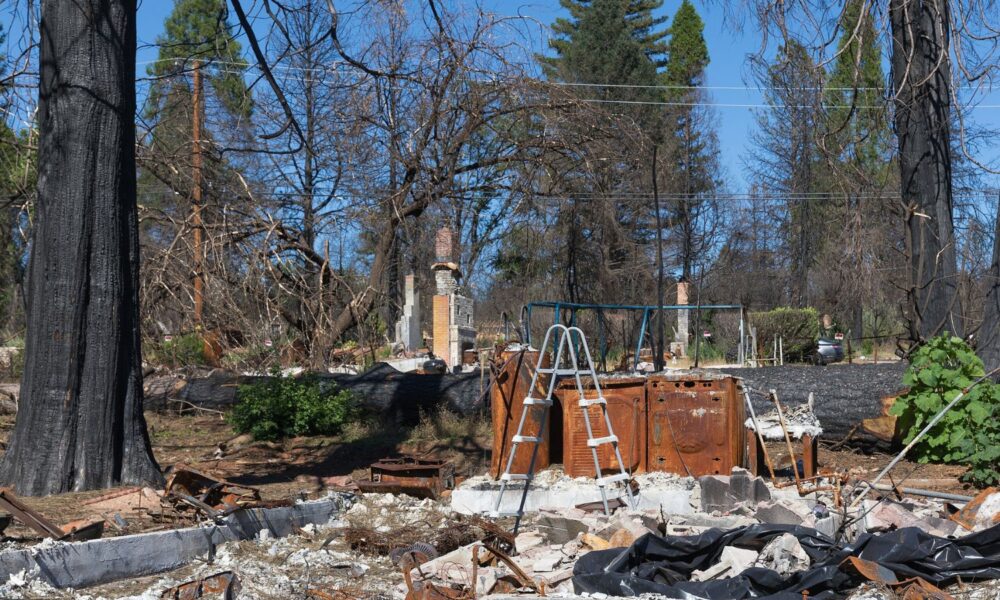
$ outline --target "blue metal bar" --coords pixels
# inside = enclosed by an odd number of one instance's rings
[[[646,308],[643,312],[643,316],[635,353],[634,360],[633,369],[638,371],[639,356],[647,327],[650,309]]]
[[[685,310],[698,308],[699,305],[665,305],[661,307],[654,305],[636,305],[571,303],[555,301],[535,301],[527,304],[527,306],[542,308],[573,309],[585,309],[594,310],[598,309],[611,310],[641,310],[662,308],[664,310]],[[740,309],[744,306],[740,304],[715,304],[707,305],[700,305],[701,309]]]

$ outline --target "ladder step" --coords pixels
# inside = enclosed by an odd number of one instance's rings
[[[630,479],[630,475],[626,473],[621,473],[597,479],[597,484],[602,487],[607,485],[607,484],[624,481],[628,481]]]
[[[503,473],[500,477],[500,481],[530,481],[531,477],[527,474],[523,474]]]
[[[616,444],[618,443],[618,437],[614,435],[604,437],[589,439],[588,444],[589,447],[596,447],[600,445],[609,443]]]
[[[585,398],[578,401],[578,405],[585,408],[590,406],[597,405],[606,405],[606,399],[603,397],[599,397],[590,399]]]
[[[512,438],[512,443],[539,443],[543,441],[543,437],[518,435],[514,435]]]
[[[578,371],[575,369],[571,369],[565,368],[561,369],[553,368],[539,368],[536,372],[544,374],[567,375],[575,375]]]
[[[529,396],[524,399],[523,405],[528,406],[552,406],[553,403],[551,399],[534,398]]]

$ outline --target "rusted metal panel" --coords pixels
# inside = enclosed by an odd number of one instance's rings
[[[743,405],[739,380],[731,377],[698,373],[675,375],[653,375],[647,379],[647,432],[648,446],[647,461],[649,470],[673,472],[683,475],[699,476],[713,474],[728,474],[734,466],[742,466],[746,449],[745,410]]]
[[[238,598],[241,587],[239,579],[236,574],[231,571],[227,571],[189,581],[163,591],[160,599],[179,600],[196,600],[208,596],[217,597],[221,594],[224,599]]]
[[[454,471],[452,466],[445,462],[436,460],[426,460],[405,457],[396,459],[383,459],[370,465],[370,481],[357,483],[358,487],[362,492],[402,493],[421,498],[437,498],[445,489],[454,489]]]
[[[491,387],[491,407],[493,430],[493,439],[490,474],[497,479],[505,468],[511,445],[511,438],[516,432],[523,408],[523,400],[528,394],[533,372],[538,360],[538,351],[515,350],[511,351],[505,350],[496,354],[499,368]],[[535,467],[536,471],[549,466],[553,417],[558,408],[551,407],[543,442],[539,446]],[[528,472],[532,449],[531,444],[520,444],[510,471],[514,474],[524,474]],[[537,408],[530,413],[525,425],[525,435],[534,435],[538,428],[538,421],[533,415],[541,413]],[[535,392],[540,397],[544,397],[546,389],[540,389]],[[539,387],[548,382],[545,378],[539,377]],[[549,363],[547,356],[542,367],[547,367]]]
[[[625,470],[631,472],[643,472],[647,470],[646,457],[646,379],[641,377],[599,376],[599,382],[606,400],[608,413],[614,434],[618,437],[620,450]],[[566,474],[573,477],[594,476],[593,454],[587,444],[588,437],[582,408],[578,406],[579,397],[574,379],[569,378],[559,383],[558,392],[563,408],[563,461]],[[602,472],[619,472],[619,467],[611,445],[603,445],[597,449]],[[594,438],[609,435],[600,406],[589,406],[588,411]],[[582,378],[585,396],[591,398],[597,395],[590,377]]]

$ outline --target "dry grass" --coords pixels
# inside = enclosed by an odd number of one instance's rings
[[[462,440],[488,440],[492,434],[491,423],[482,415],[462,416],[446,409],[440,409],[432,413],[421,412],[419,423],[411,431],[407,441],[412,443],[421,442],[432,442],[438,444],[454,442]]]

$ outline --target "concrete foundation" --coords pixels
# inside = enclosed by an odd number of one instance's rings
[[[571,508],[583,503],[601,502],[600,488],[591,480],[580,478],[561,481],[556,485],[532,485],[529,489],[524,508],[525,512],[536,512],[541,508]],[[695,512],[691,502],[698,503],[696,496],[697,485],[691,480],[678,480],[665,485],[643,485],[640,481],[640,491],[635,497],[637,501],[636,509],[660,509],[667,514],[690,514]],[[482,514],[492,512],[500,489],[500,483],[484,478],[474,478],[465,482],[453,491],[451,497],[451,508],[457,512],[464,514]],[[512,512],[517,510],[522,494],[523,482],[514,482],[507,488],[500,508],[500,512]],[[608,499],[625,497],[623,489],[608,488]]]
[[[46,547],[0,552],[0,582],[19,572],[37,573],[40,579],[56,588],[79,588],[169,571],[181,567],[196,558],[214,553],[215,547],[226,542],[250,539],[267,529],[272,537],[283,537],[308,524],[325,524],[341,511],[344,503],[339,497],[285,507],[245,510],[229,516],[221,524],[71,543],[58,543]]]

